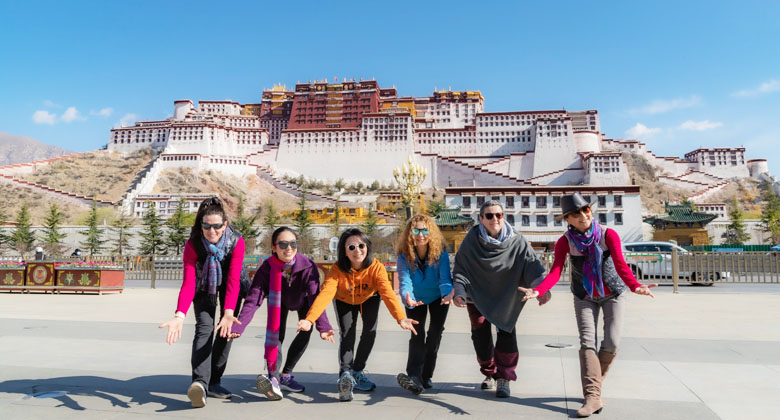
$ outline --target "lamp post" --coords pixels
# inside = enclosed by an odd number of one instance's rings
[[[420,187],[424,181],[427,175],[427,170],[413,161],[410,155],[408,161],[400,167],[395,168],[393,171],[394,180],[398,183],[401,196],[401,200],[405,208],[407,221],[411,216],[411,205],[414,199],[419,195]]]

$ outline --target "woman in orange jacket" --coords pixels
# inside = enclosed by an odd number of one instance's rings
[[[305,319],[299,320],[298,331],[307,331],[311,329],[314,322],[334,298],[340,334],[339,352],[340,368],[338,385],[340,401],[350,401],[353,397],[353,389],[368,392],[375,390],[376,385],[367,378],[363,371],[375,341],[378,317],[380,297],[401,328],[416,333],[413,325],[418,322],[406,317],[405,311],[395,294],[384,266],[378,260],[374,259],[370,239],[359,229],[352,227],[341,234],[338,245],[337,261],[326,276],[319,293]],[[359,312],[361,316],[363,327],[356,355],[354,351],[356,333],[356,323]]]

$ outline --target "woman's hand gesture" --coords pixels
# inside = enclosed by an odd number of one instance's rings
[[[539,292],[531,288],[518,287],[517,290],[524,294],[522,301],[524,302],[530,299],[535,299],[539,296]]]
[[[414,327],[414,325],[419,324],[419,322],[415,320],[408,318],[403,318],[399,323],[402,329],[410,331],[415,335],[417,335],[417,333]]]
[[[310,331],[312,327],[313,324],[309,321],[305,319],[300,319],[302,320],[299,320],[296,333],[300,332],[301,331]]]
[[[452,290],[448,295],[444,296],[441,300],[441,304],[444,305],[448,305],[452,302],[454,294],[454,290]]]
[[[158,328],[168,328],[167,333],[166,339],[166,343],[170,345],[174,344],[181,336],[181,332],[183,323],[183,318],[175,317],[175,318],[158,326]]]
[[[638,288],[634,290],[634,293],[641,295],[649,296],[654,299],[654,295],[650,289],[658,286],[658,284],[651,284],[649,285],[643,285]]]
[[[328,331],[319,333],[322,340],[329,341],[332,343],[335,343],[334,336],[335,333],[333,329]]]
[[[215,329],[215,332],[218,332],[221,337],[226,338],[229,342],[231,338],[232,327],[234,323],[241,325],[241,323],[234,315],[234,311],[230,309],[226,309],[219,323]]]
[[[409,292],[407,292],[406,295],[406,303],[407,307],[415,307],[423,305],[423,303],[422,301],[418,301],[416,302],[412,299],[411,298]]]
[[[457,307],[463,308],[466,307],[466,302],[465,298],[461,296],[458,296],[453,298],[453,304]]]

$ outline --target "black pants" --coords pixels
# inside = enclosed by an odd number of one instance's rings
[[[492,332],[492,325],[479,311],[474,304],[466,304],[471,324],[471,336],[481,373],[486,376],[505,379],[512,381],[516,380],[516,368],[519,358],[516,334],[516,327],[509,331],[505,331],[497,328],[496,340],[494,347]]]
[[[381,299],[377,293],[360,305],[353,305],[335,300],[335,308],[340,331],[339,356],[340,364],[339,375],[348,370],[362,371],[365,367],[368,358],[375,342],[379,308]],[[360,313],[363,326],[356,355],[354,353],[356,334],[356,326],[358,313]]]
[[[291,373],[295,366],[302,356],[306,349],[309,343],[313,328],[308,331],[300,331],[293,340],[288,350],[286,359],[282,373],[287,374]],[[279,346],[280,350],[285,337],[287,316],[290,310],[282,303],[281,306],[280,323],[279,338]],[[306,304],[297,310],[298,319],[305,319],[310,307]]]
[[[216,305],[212,304],[208,293],[200,291],[195,294],[193,302],[196,323],[192,349],[191,363],[192,367],[192,380],[201,382],[206,386],[219,384],[226,368],[230,348],[232,343],[214,333],[215,325]],[[219,292],[220,317],[224,315],[225,291],[223,287]],[[234,314],[238,316],[242,301],[239,297]]]
[[[436,363],[438,351],[448,311],[450,305],[442,305],[441,300],[437,299],[432,303],[406,309],[407,317],[420,322],[415,327],[417,334],[410,333],[409,348],[406,371],[409,376],[415,376],[424,380],[432,378]],[[425,326],[428,313],[430,313],[430,323],[426,337]]]

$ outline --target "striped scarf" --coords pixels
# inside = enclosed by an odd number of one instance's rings
[[[591,225],[590,229],[584,233],[580,233],[571,225],[568,226],[567,234],[579,252],[586,257],[583,263],[583,286],[588,296],[593,298],[595,289],[599,296],[605,296],[604,291],[602,277],[602,263],[603,251],[599,245],[603,232],[600,224],[594,220]]]
[[[288,263],[281,261],[273,254],[268,260],[271,268],[270,271],[268,301],[267,303],[268,309],[266,332],[266,336],[264,348],[264,357],[266,361],[269,374],[275,374],[277,371],[277,366],[281,312],[281,293],[283,272],[294,264],[295,260]]]
[[[226,246],[228,242],[229,231],[227,228],[225,232],[216,244],[209,243],[203,236],[201,239],[207,254],[203,267],[202,278],[208,281],[201,287],[207,288],[210,300],[212,304],[216,305],[217,299],[217,287],[221,284],[223,276],[221,262],[227,253]]]

